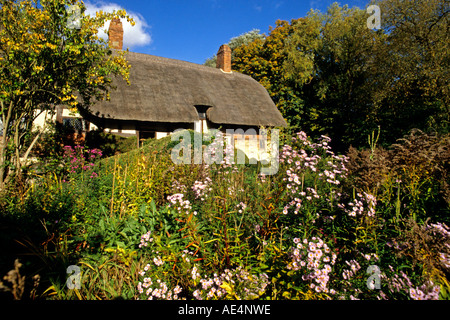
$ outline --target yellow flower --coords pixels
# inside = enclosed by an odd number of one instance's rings
[[[34,71],[39,72],[45,69],[43,68],[45,67],[39,66],[34,66],[33,69]]]

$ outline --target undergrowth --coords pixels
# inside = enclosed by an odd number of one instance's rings
[[[225,158],[223,163],[175,165],[169,155],[174,143],[168,138],[147,141],[141,148],[92,162],[85,162],[75,170],[67,164],[59,174],[36,175],[34,182],[21,192],[12,188],[1,198],[2,248],[1,274],[7,273],[19,257],[23,273],[16,264],[15,270],[26,275],[19,298],[37,299],[449,299],[450,242],[448,189],[449,137],[433,136],[415,131],[388,150],[373,147],[369,150],[351,150],[345,155],[337,155],[330,149],[330,138],[323,136],[317,141],[311,141],[304,132],[282,138],[286,143],[280,147],[280,166],[277,175],[260,175],[262,163],[235,165],[235,158]],[[70,264],[80,267],[79,288],[69,290],[67,268]],[[5,280],[2,286],[11,299],[14,285]],[[99,154],[86,147],[83,152],[87,156]],[[212,143],[202,148],[218,148]]]

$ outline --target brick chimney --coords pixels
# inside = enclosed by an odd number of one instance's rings
[[[220,69],[224,72],[230,73],[231,71],[231,50],[229,46],[225,44],[219,48],[217,55],[216,67]]]
[[[121,50],[123,49],[123,26],[121,21],[117,18],[113,18],[111,21],[109,28],[109,43],[110,47],[114,49]]]

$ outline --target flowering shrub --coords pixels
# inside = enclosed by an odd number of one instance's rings
[[[141,295],[145,294],[147,300],[159,299],[166,300],[179,300],[179,295],[183,289],[177,284],[173,289],[169,289],[169,288],[166,282],[162,282],[159,278],[153,284],[152,277],[146,276],[146,272],[150,269],[150,265],[147,265],[142,272],[140,270],[140,276],[143,277],[143,281],[138,283],[137,289],[139,294]]]
[[[419,286],[415,286],[408,275],[402,271],[395,273],[393,267],[389,264],[389,270],[392,276],[388,276],[384,273],[381,274],[381,279],[387,283],[387,290],[388,294],[397,294],[401,293],[406,296],[414,300],[439,300],[440,287],[435,285],[433,281],[429,280]],[[389,299],[388,295],[384,292],[380,290],[379,299]]]
[[[201,284],[201,288],[196,289],[193,293],[195,299],[200,300],[223,299],[223,298],[245,300],[257,299],[263,294],[269,282],[267,274],[263,273],[258,275],[253,275],[241,267],[237,267],[236,269],[226,269],[219,275],[218,273],[214,273],[212,277],[200,277],[201,274],[195,273],[193,268],[193,279],[201,278],[197,281]]]
[[[184,195],[179,193],[166,197],[169,202],[169,207],[174,207],[178,212],[182,212],[182,211],[188,215],[190,212],[192,208],[191,204],[189,200],[183,200]],[[195,216],[197,213],[195,210],[194,212]]]
[[[157,245],[154,243],[151,230],[141,236],[140,248],[145,248],[147,252],[151,252],[150,257],[151,262],[146,265],[139,273],[141,280],[136,287],[139,294],[139,299],[145,299],[149,300],[158,299],[174,300],[181,299],[195,299],[199,300],[222,299],[255,299],[261,296],[264,292],[269,283],[267,275],[263,273],[258,275],[252,274],[241,266],[234,269],[226,269],[221,273],[214,272],[209,276],[201,276],[199,263],[204,259],[198,258],[196,253],[184,249],[181,255],[178,253],[162,253],[156,249]],[[166,272],[170,267],[171,273]],[[176,268],[177,272],[173,272]]]
[[[345,156],[336,156],[330,149],[329,144],[330,138],[323,136],[320,142],[314,143],[309,140],[304,132],[299,132],[296,136],[292,137],[292,145],[283,145],[280,157],[280,163],[284,165],[286,174],[285,178],[288,201],[283,210],[283,214],[287,215],[291,211],[295,216],[301,211],[307,212],[312,221],[317,217],[322,208],[333,206],[334,203],[340,200],[341,193],[336,191],[342,180],[347,177],[347,171],[345,164],[347,160]]]
[[[97,149],[86,149],[82,146],[78,145],[73,148],[72,146],[64,146],[64,152],[63,159],[65,160],[67,168],[69,174],[73,174],[83,172],[90,174],[90,178],[94,178],[98,177],[98,173],[94,172],[95,161],[101,158],[102,154],[101,150]]]
[[[332,294],[336,294],[335,290],[328,287],[330,276],[329,276],[332,271],[332,267],[336,262],[337,254],[331,251],[327,244],[320,238],[312,237],[311,242],[306,239],[294,238],[293,242],[297,245],[291,249],[292,262],[287,267],[288,270],[301,271],[302,275],[302,280],[309,283],[309,288],[314,290],[318,293],[323,292]]]
[[[192,187],[193,192],[194,190],[195,199],[199,199],[203,202],[208,196],[208,192],[212,191],[212,189],[210,186],[212,182],[211,178],[207,177],[206,176],[205,181],[195,181]]]
[[[197,267],[194,265],[191,271],[192,285],[187,291],[177,284],[172,286],[170,282],[159,279],[152,281],[151,274],[152,266],[148,263],[140,273],[142,280],[138,283],[137,290],[141,297],[150,300],[156,299],[169,300],[174,300],[192,298],[199,300],[234,299],[245,300],[256,299],[263,294],[268,284],[268,277],[266,274],[254,275],[240,267],[232,270],[226,269],[220,274],[215,273],[210,277],[202,277],[198,271]],[[156,266],[160,266],[164,263],[155,263]]]

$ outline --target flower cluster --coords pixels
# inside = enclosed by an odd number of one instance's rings
[[[233,269],[226,269],[220,274],[214,273],[211,277],[201,275],[199,267],[191,262],[191,258],[195,257],[194,253],[185,249],[182,251],[181,260],[177,260],[177,265],[187,271],[188,280],[182,276],[179,278],[171,276],[167,271],[167,266],[160,256],[153,257],[153,263],[148,263],[139,273],[141,280],[137,286],[137,290],[142,298],[151,300],[156,299],[176,300],[183,299],[189,295],[190,290],[193,290],[192,295],[196,300],[223,299],[227,298],[246,299],[255,299],[261,296],[264,292],[269,283],[268,276],[264,274],[255,275],[240,267]],[[180,284],[188,282],[191,284],[190,289],[182,288]],[[163,278],[157,275],[169,276],[170,280]],[[183,297],[179,296],[183,290]],[[159,280],[154,281],[155,277]]]
[[[354,276],[361,268],[360,264],[355,260],[353,259],[349,261],[345,261],[345,263],[351,268],[349,269],[344,269],[342,275],[343,279],[348,280]]]
[[[450,240],[450,228],[444,223],[439,223],[439,222],[435,224],[432,223],[427,227],[431,229],[433,233],[438,234],[442,235],[441,236]]]
[[[151,231],[148,231],[148,232],[142,235],[140,241],[139,248],[146,247],[147,247],[149,243],[153,241],[153,238],[150,237],[151,233]]]
[[[450,228],[444,223],[436,222],[438,223],[431,223],[425,225],[425,229],[430,231],[433,236],[435,237],[438,242],[444,245],[438,250],[442,250],[445,252],[439,252],[439,259],[441,266],[445,269],[450,269]]]
[[[183,249],[183,254],[181,256],[182,260],[183,260],[188,263],[190,263],[190,258],[188,256],[190,255],[192,258],[195,254],[193,253],[195,252],[189,251],[185,249],[184,251]]]
[[[206,176],[205,181],[195,181],[192,187],[192,189],[194,192],[195,199],[199,199],[203,202],[208,196],[208,192],[212,191],[212,189],[210,186],[212,182],[211,178],[207,177]]]
[[[82,146],[78,145],[74,148],[71,146],[65,146],[64,149],[63,159],[65,159],[67,163],[69,173],[89,172],[91,173],[90,177],[93,178],[97,177],[98,175],[93,169],[95,165],[95,161],[100,158],[101,158],[102,154],[101,150],[97,149],[86,149]]]
[[[431,280],[427,281],[419,287],[413,285],[412,281],[409,278],[403,271],[400,271],[400,276],[396,273],[394,271],[393,267],[389,264],[389,268],[393,275],[392,277],[388,277],[384,274],[381,275],[382,279],[387,282],[388,290],[393,293],[398,292],[396,293],[403,292],[408,294],[411,299],[418,300],[439,300],[440,286],[434,284]],[[388,299],[385,293],[381,291],[380,294],[380,298],[384,299]]]
[[[145,294],[146,299],[151,300],[155,299],[170,300],[179,300],[180,298],[178,295],[181,293],[182,289],[178,284],[173,289],[170,289],[170,283],[165,282],[158,278],[154,283],[151,276],[152,274],[155,278],[154,273],[157,268],[165,264],[163,260],[160,256],[153,257],[153,265],[148,264],[138,273],[143,279],[138,283],[137,288],[139,294]],[[149,233],[147,233],[141,237],[147,236],[147,240]],[[142,237],[141,240],[142,243]]]
[[[228,295],[232,295],[233,298],[247,300],[257,298],[263,294],[269,282],[266,274],[253,275],[241,267],[232,270],[226,269],[219,275],[215,272],[211,278],[201,278],[198,282],[202,286],[193,292],[193,296],[198,300],[219,299],[224,298]],[[196,280],[200,275],[193,269],[192,275],[193,280]]]
[[[341,196],[329,187],[323,189],[327,189],[327,194],[319,194],[317,186],[308,186],[304,179],[309,175],[314,175],[317,182],[321,181],[332,187],[341,184],[341,180],[346,178],[348,170],[345,165],[349,158],[342,156],[337,156],[330,150],[328,137],[322,136],[322,140],[318,143],[314,143],[308,140],[304,132],[299,132],[296,137],[291,137],[294,143],[300,142],[299,150],[289,145],[283,145],[280,157],[280,162],[288,165],[286,172],[286,177],[283,179],[286,183],[287,191],[291,199],[283,208],[283,214],[288,214],[289,210],[293,208],[293,213],[297,214],[307,200],[309,202],[323,198],[329,202],[330,194],[332,197]],[[325,154],[326,158],[322,155]]]
[[[228,174],[239,170],[236,165],[235,158],[235,150],[233,145],[226,143],[223,133],[217,130],[214,134],[213,141],[206,147],[205,152],[204,159],[206,164],[210,165],[214,163],[218,165],[217,172],[218,173]],[[232,170],[225,170],[230,168]]]
[[[425,283],[422,286],[414,288],[415,289],[411,288],[409,290],[410,297],[415,300],[439,300],[440,287],[439,286],[435,286],[433,282],[431,281],[430,281]]]
[[[191,275],[193,280],[195,280],[200,277],[200,275],[196,266],[194,265],[193,269],[192,267]]]
[[[141,276],[144,276],[143,282],[139,282],[137,288],[139,294],[143,294],[145,292],[148,300],[160,299],[163,300],[180,300],[179,294],[182,292],[182,288],[177,284],[173,289],[174,290],[170,289],[166,282],[164,282],[159,279],[156,280],[156,283],[153,283],[151,277],[145,277],[145,272],[141,272]]]
[[[350,260],[346,260],[344,261],[347,267],[342,270],[342,275],[343,281],[341,282],[342,286],[339,290],[340,294],[337,298],[340,300],[350,299],[351,300],[359,300],[358,296],[363,292],[358,286],[355,286],[355,284],[362,276],[357,274],[362,268],[359,262],[355,259]],[[363,255],[365,254],[360,253],[366,260],[370,260],[376,257],[376,255],[370,254]],[[374,289],[374,282],[365,284],[370,287],[367,287]]]
[[[312,237],[311,240],[305,239],[294,238],[295,247],[292,248],[292,254],[291,252],[292,262],[286,267],[290,270],[297,271],[301,269],[304,273],[301,280],[309,282],[309,287],[319,293],[322,292],[335,294],[335,289],[328,289],[329,276],[336,261],[337,255],[331,251],[327,244],[321,239],[316,237]]]
[[[444,267],[450,269],[450,254],[444,253],[440,252],[442,253],[439,253],[439,258],[441,262]]]
[[[242,188],[238,188],[237,186],[233,185],[230,183],[228,186],[228,195],[231,197],[235,197],[239,195],[239,194],[244,192],[244,189]],[[225,181],[228,179],[224,179]]]
[[[376,261],[380,260],[379,259],[378,255],[376,253],[366,254],[361,253],[362,256],[368,261],[372,260],[373,258]]]
[[[186,193],[187,191],[187,186],[183,184],[181,184],[178,180],[174,180],[172,184],[172,189],[176,191],[176,193]]]
[[[314,188],[308,187],[307,186],[306,191],[297,192],[299,197],[294,197],[294,199],[289,202],[283,209],[283,214],[287,214],[289,209],[293,207],[294,207],[294,214],[298,214],[299,211],[302,206],[302,202],[305,200],[308,201],[312,201],[312,199],[320,199],[321,196],[320,196]],[[294,190],[297,191],[299,190]]]
[[[317,175],[320,177],[324,177],[325,175],[326,181],[327,183],[331,184],[338,185],[342,182],[337,178],[345,178],[347,170],[343,162],[346,162],[347,160],[345,157],[332,155],[333,160],[334,158],[338,163],[342,162],[340,167],[339,166],[331,161],[328,161],[327,164],[332,169],[328,170],[325,169],[325,170]]]
[[[164,261],[160,258],[162,257],[158,256],[154,258],[153,257],[153,261],[156,266],[160,266],[164,264]]]
[[[192,208],[191,204],[189,200],[183,200],[184,194],[179,193],[166,197],[169,202],[168,208],[173,206],[180,214],[182,211],[189,215],[192,209]],[[197,213],[195,210],[193,213],[195,216]]]
[[[372,195],[365,192],[361,193],[357,193],[357,197],[352,201],[348,203],[349,209],[343,204],[339,203],[338,206],[346,212],[350,216],[355,217],[358,215],[362,215],[366,214],[369,217],[373,217],[375,214],[375,209],[377,201],[374,195]]]
[[[238,213],[243,213],[247,207],[247,205],[245,203],[241,202],[236,205],[236,209],[238,210]]]

